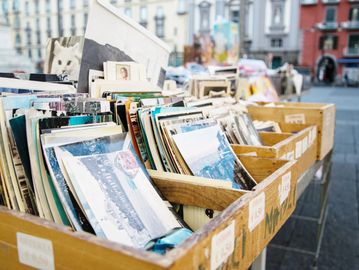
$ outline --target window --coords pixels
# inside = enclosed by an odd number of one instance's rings
[[[46,20],[47,31],[46,29],[47,32],[47,37],[51,37],[51,17],[47,17]]]
[[[32,50],[30,49],[28,49],[28,56],[31,60],[32,58]]]
[[[40,58],[41,60],[42,56],[41,48],[38,48],[37,52],[39,60]]]
[[[63,22],[63,18],[62,16],[58,16],[58,22],[59,26],[58,24],[59,30],[59,36],[63,36],[64,35]]]
[[[25,3],[25,15],[28,16],[29,14],[29,3],[27,0]]]
[[[83,26],[84,24],[83,28],[83,32],[85,32],[88,18],[88,13],[85,12],[83,18],[84,22]]]
[[[39,0],[35,0],[35,13],[38,14],[40,13],[39,2]]]
[[[117,0],[111,0],[110,3],[114,5],[116,5],[117,4]]]
[[[272,14],[271,25],[270,29],[275,31],[279,31],[284,30],[284,6],[285,2],[280,0],[275,0],[277,1],[272,1]]]
[[[51,0],[46,0],[46,8],[45,6],[46,12],[50,12],[51,10]]]
[[[348,45],[349,49],[354,49],[358,50],[359,48],[359,34],[354,34],[349,36]]]
[[[20,28],[20,20],[19,15],[20,14],[16,13],[14,19],[14,27],[18,29]]]
[[[281,48],[283,45],[282,39],[280,38],[273,38],[275,39],[271,39],[271,47],[276,48]]]
[[[178,11],[176,11],[180,14],[185,14],[187,11],[186,2],[188,1],[184,0],[179,0],[178,3]]]
[[[41,43],[41,33],[38,29],[38,31],[36,31],[36,40],[38,45],[42,44]]]
[[[71,9],[75,9],[76,8],[76,4],[75,0],[70,0],[70,7]]]
[[[336,7],[327,7],[325,15],[325,22],[328,23],[335,23],[336,21]]]
[[[19,7],[20,3],[19,0],[14,0],[13,3],[13,10],[14,12],[18,12],[19,11]]]
[[[125,15],[129,17],[132,17],[132,9],[128,7],[126,7],[124,11]]]
[[[15,43],[17,47],[20,46],[21,46],[21,37],[19,33],[17,33],[15,39]]]
[[[199,4],[200,14],[200,32],[205,33],[209,33],[210,31],[210,10],[211,4],[207,1],[203,1]]]
[[[36,30],[39,31],[40,29],[40,21],[38,17],[36,20]]]
[[[319,48],[321,50],[333,50],[337,49],[338,39],[338,37],[333,35],[328,35],[320,37],[320,41]]]
[[[89,5],[89,0],[83,0],[83,5],[84,7],[88,7]]]
[[[31,45],[31,38],[32,40],[31,34],[31,30],[29,22],[28,21],[25,29],[27,42],[27,43],[30,47]]]
[[[76,35],[76,20],[75,15],[71,15],[71,35],[74,35],[72,36]]]
[[[355,6],[357,7],[353,7],[350,9],[349,16],[349,21],[354,22],[359,22],[359,6]]]
[[[240,13],[239,10],[231,10],[231,21],[236,23],[240,23],[239,22]]]
[[[141,6],[140,9],[140,23],[143,27],[147,27],[147,7],[145,6]]]
[[[58,5],[58,10],[61,11],[63,10],[63,0],[59,0],[57,1]]]
[[[157,7],[155,19],[155,27],[156,35],[161,38],[164,38],[165,34],[164,26],[164,22],[165,18],[163,8],[161,7]]]

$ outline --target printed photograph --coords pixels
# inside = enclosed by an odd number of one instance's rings
[[[84,43],[84,38],[81,36],[74,36],[70,37],[53,38],[48,40],[46,47],[46,54],[44,66],[44,72],[52,74],[69,76],[68,77],[69,80],[78,81],[79,75],[82,56],[82,52]]]
[[[116,80],[130,80],[131,76],[131,69],[129,65],[125,65],[117,64],[116,67]]]

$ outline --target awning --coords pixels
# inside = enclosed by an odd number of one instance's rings
[[[344,64],[359,63],[359,58],[341,58],[336,61],[339,63]]]

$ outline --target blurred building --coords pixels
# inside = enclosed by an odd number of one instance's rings
[[[12,36],[12,31],[6,20],[4,15],[1,9],[0,10],[0,60],[1,58],[0,65],[0,72],[10,73],[19,72],[25,72],[27,73],[34,72],[35,68],[34,64],[26,57],[19,55],[15,49]]]
[[[91,0],[0,0],[1,6],[7,22],[12,26],[14,43],[17,51],[36,61],[44,59],[45,49],[47,38],[53,37],[79,35],[83,35],[86,27],[89,9]],[[123,13],[139,22],[143,26],[151,31],[170,45],[173,51],[177,51],[181,52],[188,39],[187,33],[188,23],[188,0],[131,0],[107,0],[119,8]]]
[[[89,0],[2,0],[1,7],[8,23],[12,26],[15,45],[16,50],[26,56],[35,61],[39,61],[44,59],[45,49],[47,38],[52,37],[78,35],[83,35],[87,20]]]
[[[301,64],[311,68],[317,80],[330,83],[339,79],[348,80],[359,80],[359,0],[302,0],[301,9],[300,27],[303,34],[302,48],[302,52],[300,60]]]
[[[299,14],[300,0],[247,0],[253,7],[249,6],[254,11],[250,12],[245,12],[250,15],[251,13],[255,15],[249,19],[253,21],[250,24],[252,35],[246,36],[246,51],[250,57],[264,60],[270,68],[276,68],[287,62],[289,62],[295,65],[298,64],[300,48]]]

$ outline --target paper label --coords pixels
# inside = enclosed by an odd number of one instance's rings
[[[298,141],[296,144],[295,157],[295,159],[298,159],[302,154],[302,141]]]
[[[294,151],[291,151],[287,153],[287,159],[290,160],[294,160],[295,158]]]
[[[240,155],[251,156],[257,156],[257,153],[255,152],[247,152],[249,153],[244,153]]]
[[[18,232],[16,235],[17,237],[17,246],[19,259],[20,263],[33,267],[37,269],[51,270],[55,269],[54,263],[54,259],[52,242],[49,240]]]
[[[285,115],[285,123],[301,124],[305,124],[305,115],[303,114],[292,114],[290,115]]]
[[[308,148],[308,138],[306,135],[302,141],[302,155]]]
[[[234,250],[235,228],[235,222],[233,219],[232,223],[223,230],[217,234],[212,238],[211,245],[211,269],[214,270],[216,269],[224,263],[233,252]]]
[[[281,156],[280,159],[287,159],[287,154],[285,154]]]
[[[250,231],[251,231],[264,219],[265,215],[265,193],[263,192],[249,202],[249,213],[248,226]]]
[[[280,205],[282,205],[285,200],[286,200],[289,195],[290,191],[291,177],[291,172],[288,172],[288,173],[282,176],[282,180],[280,185],[279,183],[278,189],[279,193],[279,197]]]

